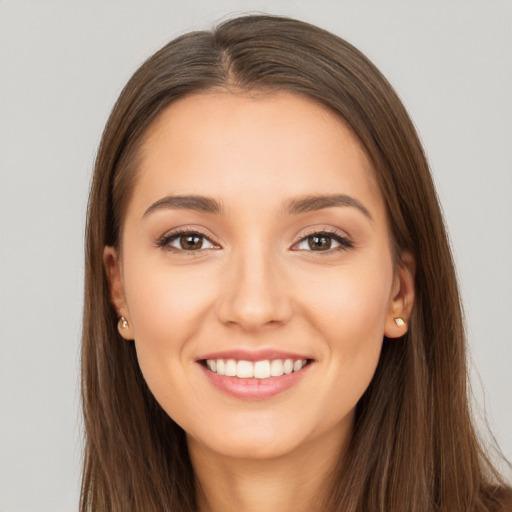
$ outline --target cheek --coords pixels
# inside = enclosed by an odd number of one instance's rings
[[[139,364],[145,379],[159,401],[168,399],[165,389],[169,389],[169,380],[174,378],[179,381],[181,373],[191,359],[191,352],[194,348],[194,338],[207,314],[208,306],[214,293],[211,283],[201,271],[189,272],[176,270],[155,261],[140,264],[135,260],[126,262],[125,273],[128,278],[125,282],[125,293],[131,319]]]
[[[379,263],[370,267],[366,265],[359,270],[355,267],[343,269],[321,282],[317,282],[315,287],[309,290],[316,290],[314,304],[314,308],[310,309],[310,324],[315,326],[317,332],[325,342],[322,357],[327,361],[325,377],[325,384],[329,391],[325,396],[325,405],[334,422],[336,418],[336,411],[349,411],[354,407],[372,380],[380,356],[384,335],[385,322],[388,310],[390,289],[392,282],[392,266]]]
[[[163,341],[167,343],[187,336],[187,331],[193,332],[197,324],[194,320],[202,316],[205,306],[209,303],[212,292],[211,280],[206,273],[197,267],[195,271],[182,270],[166,265],[154,257],[139,265],[137,261],[129,262],[126,266],[125,275],[130,277],[125,282],[125,289],[126,297],[132,319],[135,338],[147,340],[153,342]]]
[[[305,283],[303,304],[310,304],[311,322],[315,322],[315,318],[321,329],[327,331],[331,339],[342,339],[347,346],[356,349],[367,339],[382,339],[384,332],[385,321],[389,307],[390,293],[393,275],[391,261],[383,260],[381,256],[366,264],[348,266],[335,269],[328,273],[312,275],[309,281]]]

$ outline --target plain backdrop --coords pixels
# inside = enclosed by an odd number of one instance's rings
[[[319,25],[347,39],[368,55],[396,87],[417,126],[429,158],[448,225],[463,292],[471,352],[472,378],[479,419],[484,412],[507,458],[512,459],[512,93],[512,3],[498,0],[466,1],[262,1],[240,0],[136,1],[0,1],[0,493],[0,512],[56,512],[77,510],[81,451],[78,357],[81,322],[84,217],[92,165],[104,123],[121,88],[141,62],[170,39],[188,30],[208,28],[236,13],[263,12],[290,15]]]

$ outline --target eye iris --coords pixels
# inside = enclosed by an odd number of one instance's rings
[[[308,244],[311,250],[326,250],[331,248],[331,237],[324,235],[315,235],[308,237]]]
[[[180,243],[183,249],[190,250],[200,249],[202,245],[202,237],[198,235],[194,234],[188,234],[190,235],[185,235],[180,237]]]

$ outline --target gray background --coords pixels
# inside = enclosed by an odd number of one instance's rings
[[[317,24],[344,37],[365,52],[389,78],[406,104],[425,144],[447,220],[461,281],[473,364],[472,379],[479,418],[483,410],[506,456],[512,459],[512,326],[512,94],[512,3],[494,0],[425,2],[245,1],[132,2],[118,1],[0,1],[0,511],[7,512],[73,511],[77,508],[81,445],[78,381],[78,349],[81,318],[83,224],[88,184],[95,151],[108,113],[121,88],[140,62],[174,36],[191,29],[206,28],[233,13],[261,11],[294,16]]]

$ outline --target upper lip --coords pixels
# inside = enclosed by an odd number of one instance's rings
[[[261,349],[257,350],[237,349],[232,349],[230,350],[219,351],[208,353],[197,358],[197,361],[201,361],[213,359],[221,359],[225,360],[230,359],[252,361],[252,362],[266,360],[283,359],[291,359],[296,360],[313,359],[307,355],[283,351],[276,349]]]

